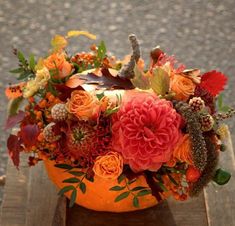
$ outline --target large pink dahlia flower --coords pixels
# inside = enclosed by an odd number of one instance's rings
[[[122,153],[125,163],[130,165],[131,169],[136,172],[147,170],[155,171],[159,169],[162,164],[170,160],[173,149],[179,139],[181,134],[180,127],[182,121],[180,116],[173,107],[171,102],[163,99],[159,99],[156,95],[145,92],[136,92],[132,94],[124,96],[124,99],[119,111],[113,116],[113,121],[112,130],[113,136],[112,145],[115,150]]]

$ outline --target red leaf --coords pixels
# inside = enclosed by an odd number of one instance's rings
[[[17,124],[23,120],[25,116],[25,112],[21,111],[19,111],[18,114],[8,117],[8,118],[5,125],[4,129],[6,130],[12,128]]]
[[[7,146],[9,154],[9,156],[10,156],[12,160],[14,165],[18,168],[19,166],[20,159],[19,155],[20,157],[20,152],[22,149],[21,145],[22,143],[21,139],[18,136],[14,135],[11,134],[8,139],[7,142]]]
[[[209,72],[208,72],[202,75],[201,80],[200,87],[208,91],[212,96],[216,96],[218,94],[223,90],[224,90],[224,86],[226,85],[227,81],[227,77],[223,74],[220,72],[214,70]]]
[[[20,133],[20,135],[25,146],[27,147],[31,147],[36,144],[38,135],[39,135],[40,131],[37,125],[33,124],[35,125],[27,125],[22,127]]]
[[[54,85],[56,90],[59,92],[59,96],[58,96],[60,100],[64,101],[68,100],[66,99],[71,97],[71,93],[75,90],[85,90],[80,85],[74,88],[71,88],[63,84],[57,84],[55,85]]]
[[[79,75],[79,77],[80,79],[86,81],[83,83],[88,84],[95,84],[102,88],[110,89],[114,88],[119,89],[133,89],[135,88],[129,79],[119,77],[117,74],[117,76],[113,76],[106,67],[101,70],[103,76],[99,76],[93,73],[89,73],[86,75]]]

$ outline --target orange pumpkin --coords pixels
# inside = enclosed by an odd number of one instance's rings
[[[85,179],[83,180],[86,185],[86,191],[84,195],[78,188],[76,202],[77,204],[86,208],[98,211],[119,212],[125,212],[139,210],[151,207],[158,203],[155,197],[150,194],[143,196],[139,196],[139,208],[133,207],[133,195],[130,194],[128,197],[118,202],[114,202],[115,198],[120,194],[127,190],[117,191],[110,191],[110,188],[118,185],[123,186],[126,184],[123,180],[119,185],[117,180],[107,179],[102,178],[95,175],[94,178],[94,182],[91,182]],[[45,166],[49,177],[54,184],[60,189],[67,185],[69,185],[62,182],[64,180],[71,177],[69,173],[62,169],[55,167],[55,162],[50,160],[44,160]],[[139,176],[137,180],[128,187],[131,189],[138,186],[148,187],[144,176]],[[69,198],[71,194],[71,190],[64,194]],[[164,197],[168,195],[164,195]]]

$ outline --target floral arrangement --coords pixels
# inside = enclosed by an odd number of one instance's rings
[[[169,56],[158,47],[151,50],[149,66],[145,67],[145,62],[140,57],[140,48],[135,34],[129,36],[133,52],[122,61],[109,54],[103,41],[97,46],[93,44],[88,52],[82,52],[70,55],[65,50],[70,38],[83,35],[91,39],[96,39],[94,35],[84,31],[71,31],[65,36],[56,35],[51,42],[52,47],[47,56],[36,61],[32,54],[27,61],[22,52],[15,49],[14,54],[19,58],[19,67],[10,71],[18,76],[19,84],[9,85],[6,89],[6,95],[10,100],[6,129],[14,128],[19,124],[19,129],[14,129],[7,142],[9,154],[18,169],[21,152],[29,153],[29,165],[32,166],[42,160],[55,162],[54,166],[64,170],[72,176],[63,181],[64,186],[58,193],[62,195],[70,191],[70,207],[75,203],[78,189],[85,195],[87,188],[84,178],[92,183],[98,178],[109,181],[116,180],[116,185],[110,187],[110,191],[117,194],[113,202],[119,202],[131,196],[134,208],[141,208],[139,200],[145,196],[152,195],[159,202],[172,195],[177,200],[185,200],[189,197],[197,196],[208,182],[213,181],[220,185],[227,183],[230,178],[229,172],[217,167],[220,154],[225,150],[225,141],[228,136],[227,126],[221,122],[230,117],[235,113],[233,109],[223,104],[222,92],[227,82],[226,75],[214,70],[202,74],[199,69],[186,69],[183,64],[178,64],[173,56]],[[148,186],[129,187],[141,176],[145,177]]]

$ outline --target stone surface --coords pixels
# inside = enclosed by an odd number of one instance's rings
[[[178,60],[186,64],[188,68],[200,68],[204,71],[215,69],[221,70],[228,75],[230,84],[226,88],[226,102],[235,107],[234,95],[235,71],[235,27],[234,23],[235,17],[235,0],[227,0],[221,1],[217,0],[209,1],[197,0],[193,1],[181,0],[165,0],[167,1],[153,0],[146,1],[140,0],[115,0],[111,1],[105,0],[90,1],[82,0],[59,1],[53,0],[35,1],[37,0],[10,0],[6,1],[0,0],[0,72],[1,76],[0,81],[0,89],[2,93],[0,100],[0,115],[1,113],[0,122],[3,126],[5,118],[5,107],[7,102],[3,94],[5,86],[10,82],[15,82],[14,77],[8,72],[10,68],[15,67],[17,62],[11,52],[12,46],[20,49],[28,55],[32,52],[38,57],[46,55],[50,44],[51,37],[57,33],[64,34],[67,30],[76,29],[82,29],[87,30],[97,35],[99,40],[104,40],[109,50],[116,55],[121,58],[131,50],[128,42],[128,34],[135,33],[138,37],[140,41],[144,58],[148,59],[149,50],[156,45],[160,45],[167,53],[176,55]],[[5,143],[7,134],[2,130],[0,150],[0,176],[5,173],[5,169],[7,157]],[[72,53],[83,50],[88,50],[89,46],[92,42],[82,36],[79,40],[73,40],[69,49]],[[229,124],[233,134],[235,134],[235,120],[230,120]],[[0,187],[0,201],[2,192]],[[234,140],[235,135],[231,136]]]

